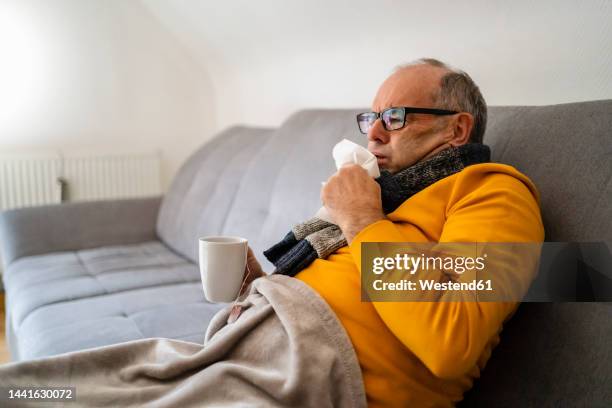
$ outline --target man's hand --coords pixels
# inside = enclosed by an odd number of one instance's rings
[[[262,269],[253,252],[251,248],[248,246],[247,259],[247,264],[244,272],[243,279],[247,278],[238,296],[242,296],[246,291],[252,282],[253,281],[258,278],[267,275]]]
[[[360,165],[350,164],[340,168],[337,173],[331,176],[321,191],[321,200],[331,216],[342,231],[348,243],[352,241],[355,235],[369,224],[385,218],[382,208],[380,186]]]

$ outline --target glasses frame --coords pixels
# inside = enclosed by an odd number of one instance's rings
[[[368,135],[368,133],[361,130],[359,118],[361,115],[368,114],[375,114],[376,118],[372,124],[372,128],[376,120],[380,119],[385,130],[388,131],[400,130],[406,126],[407,119],[407,115],[411,113],[416,113],[438,115],[451,115],[456,114],[461,112],[455,111],[442,109],[430,108],[406,107],[390,107],[380,112],[363,112],[356,115],[357,122],[360,133]],[[404,118],[402,126],[396,129],[388,129],[386,124],[382,117],[385,112],[392,109],[399,109],[403,110]]]

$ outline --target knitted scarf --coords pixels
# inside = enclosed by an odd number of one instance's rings
[[[382,170],[380,177],[376,179],[381,188],[382,207],[385,214],[392,212],[413,195],[434,183],[442,179],[458,172],[471,165],[490,161],[490,150],[488,146],[474,143],[446,149],[426,160],[415,164],[394,174]],[[274,273],[294,276],[317,258],[325,259],[339,248],[346,246],[347,242],[338,226],[332,223],[314,217],[304,222],[296,225],[285,236],[282,240],[264,252],[267,259],[276,266]]]

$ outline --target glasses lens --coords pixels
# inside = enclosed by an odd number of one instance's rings
[[[357,119],[360,131],[364,134],[367,134],[373,125],[377,118],[376,114],[372,112],[365,112],[367,113],[362,113],[357,115]]]
[[[391,108],[384,111],[381,116],[387,130],[396,130],[402,128],[404,125],[404,110],[400,108]]]

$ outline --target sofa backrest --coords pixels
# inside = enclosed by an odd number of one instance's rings
[[[197,263],[197,239],[202,236],[219,234],[224,230],[223,226],[243,178],[249,167],[250,163],[272,133],[271,129],[236,126],[222,132],[191,155],[179,170],[161,204],[157,222],[157,234],[161,240],[174,250]]]
[[[539,189],[547,241],[603,241],[612,249],[612,148],[612,100],[534,107],[491,107],[485,140],[491,147],[494,161],[511,164],[531,178]],[[495,349],[480,379],[459,406],[464,407],[498,406],[503,407],[584,406],[607,406],[612,399],[612,367],[609,363],[611,345],[608,333],[612,333],[612,303],[523,303],[513,318],[505,325],[500,345]],[[607,271],[609,279],[612,271]]]
[[[250,170],[245,176],[240,190],[224,225],[224,233],[233,233],[250,238],[252,247],[266,270],[270,271],[274,269],[263,256],[262,252],[277,242],[297,223],[312,217],[321,204],[320,197],[321,182],[326,181],[335,170],[331,152],[334,145],[344,137],[357,142],[366,140],[355,130],[354,113],[349,110],[309,110],[299,112],[290,117],[268,140],[259,152],[259,156],[251,164]]]
[[[180,169],[162,203],[157,228],[160,238],[178,252],[195,261],[197,257],[197,240],[199,236],[221,234],[246,236],[265,268],[273,268],[262,256],[262,251],[280,239],[294,224],[311,216],[320,205],[320,182],[325,180],[335,171],[330,151],[335,143],[344,138],[366,145],[366,138],[357,131],[355,114],[363,109],[336,109],[332,110],[304,110],[293,115],[278,129],[235,127],[226,130],[195,152]],[[604,241],[612,246],[612,231],[604,220],[612,219],[612,100],[545,106],[512,106],[490,107],[485,143],[491,146],[494,160],[512,165],[532,178],[541,193],[541,202],[547,241]]]
[[[192,155],[179,171],[162,203],[157,226],[158,235],[168,246],[196,262],[197,256],[197,236],[224,234],[246,237],[266,271],[274,267],[263,257],[262,252],[282,238],[294,224],[314,215],[320,204],[319,195],[321,184],[335,171],[331,151],[335,143],[344,138],[363,143],[365,139],[356,129],[354,117],[357,110],[308,110],[295,113],[277,130],[236,127],[223,132]]]
[[[530,177],[539,190],[547,241],[605,241],[612,249],[612,232],[609,221],[612,217],[612,100],[544,106],[490,107],[489,112],[489,121],[484,141],[492,147],[493,160],[512,165]]]

